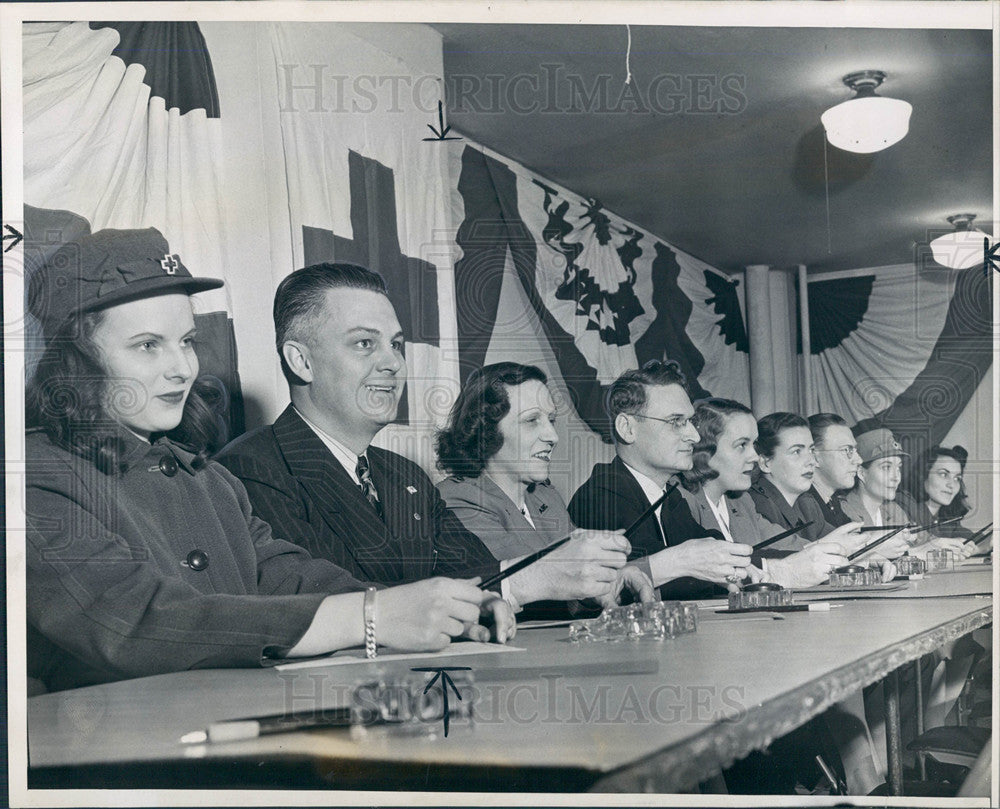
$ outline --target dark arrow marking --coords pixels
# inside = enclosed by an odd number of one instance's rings
[[[9,234],[4,234],[2,237],[2,241],[14,240],[4,249],[4,253],[8,252],[24,239],[22,234],[14,228],[8,224],[4,224],[4,228],[9,231]]]
[[[471,667],[456,666],[454,667],[417,667],[411,668],[412,671],[421,672],[436,672],[425,687],[423,692],[425,695],[440,677],[442,689],[444,736],[448,737],[449,721],[448,689],[451,688],[458,699],[462,700],[461,694],[448,674],[448,671],[471,671]]]
[[[426,126],[434,133],[436,137],[429,137],[421,139],[424,141],[436,141],[461,140],[461,137],[451,136],[446,136],[451,129],[450,125],[445,125],[443,113],[443,106],[442,101],[438,100],[438,107],[439,128],[435,128],[431,123]]]
[[[997,253],[1000,248],[1000,242],[990,247],[989,241],[989,237],[984,237],[983,241],[984,253],[984,273],[988,276],[991,269],[1000,273],[1000,264],[997,263],[1000,261],[1000,254]]]

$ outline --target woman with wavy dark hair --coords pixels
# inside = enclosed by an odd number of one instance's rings
[[[219,464],[206,458],[220,438],[213,403],[200,394],[191,293],[223,286],[221,280],[192,277],[162,236],[153,228],[133,231],[104,230],[67,244],[31,278],[28,307],[42,324],[48,347],[26,395],[31,426],[26,437],[26,562],[29,683],[60,689],[192,668],[259,665],[268,657],[313,655],[362,644],[374,655],[378,643],[402,650],[434,650],[463,633],[484,641],[490,634],[478,624],[481,608],[493,614],[501,641],[513,633],[513,615],[505,602],[467,582],[436,579],[375,592],[332,563],[313,559],[301,547],[272,537],[270,526],[253,516],[244,486]]]
[[[963,526],[960,521],[971,509],[964,484],[964,476],[968,455],[964,447],[958,445],[951,447],[932,446],[914,465],[906,491],[910,497],[899,499],[913,521],[921,525],[934,523],[931,533],[937,536],[967,539],[974,533]],[[958,522],[937,526],[956,518]]]
[[[623,539],[616,532],[579,530],[573,525],[564,501],[548,479],[553,450],[559,439],[555,428],[556,408],[544,374],[538,367],[503,361],[473,372],[454,403],[447,426],[437,438],[438,466],[450,476],[438,484],[442,497],[467,528],[481,539],[498,560],[512,560],[533,552],[569,535],[573,537],[567,546],[586,543],[606,544],[609,551],[618,548]],[[651,599],[653,587],[637,568],[627,565],[620,576],[610,568],[594,571],[594,582],[581,582],[576,598],[598,596],[616,598],[623,584]],[[597,593],[592,586],[597,583],[611,588],[612,592]]]
[[[505,362],[485,367],[471,374],[452,409],[448,426],[437,435],[438,466],[450,476],[438,486],[450,509],[475,533],[498,559],[509,559],[535,551],[571,533],[574,529],[563,499],[548,480],[553,450],[560,439],[555,429],[556,409],[544,374],[538,367]]]

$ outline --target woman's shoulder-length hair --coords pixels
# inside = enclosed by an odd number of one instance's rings
[[[705,483],[719,477],[719,473],[708,465],[718,448],[718,440],[725,430],[727,417],[744,413],[752,416],[752,411],[745,405],[735,400],[713,397],[694,402],[695,411],[691,420],[700,436],[693,448],[693,468],[682,473],[681,482],[688,491],[697,493]]]
[[[26,388],[26,425],[30,428],[41,428],[55,445],[93,462],[103,473],[112,474],[122,471],[122,459],[125,446],[120,426],[107,412],[105,402],[108,395],[115,395],[108,388],[109,378],[102,364],[93,336],[104,315],[99,310],[71,316],[59,331],[49,341]],[[200,378],[195,380],[188,395],[179,426],[164,434],[194,453],[194,468],[204,465],[210,455],[224,445],[226,434],[221,412],[224,408],[224,394],[210,379]]]
[[[502,362],[483,367],[471,373],[451,409],[447,426],[437,434],[438,467],[455,478],[476,478],[481,475],[487,463],[499,450],[504,442],[498,425],[511,409],[507,389],[534,380],[546,384],[548,378],[538,367],[511,362]]]

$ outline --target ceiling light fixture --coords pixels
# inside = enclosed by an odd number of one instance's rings
[[[971,227],[975,214],[963,213],[947,217],[947,221],[956,229],[939,237],[930,242],[934,261],[945,267],[956,269],[966,269],[982,263],[984,259],[984,239],[990,238],[982,231]]]
[[[878,70],[867,70],[848,74],[842,81],[856,93],[856,97],[831,108],[822,114],[821,119],[829,143],[842,150],[865,154],[883,150],[903,139],[907,135],[912,107],[907,101],[875,96],[875,90],[886,79],[886,73]]]

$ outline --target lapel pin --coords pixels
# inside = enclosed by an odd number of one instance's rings
[[[421,521],[421,515],[418,513],[414,513],[413,516],[414,519],[419,521],[420,519]]]
[[[406,487],[407,492],[412,495],[417,493],[417,489],[411,485]]]

